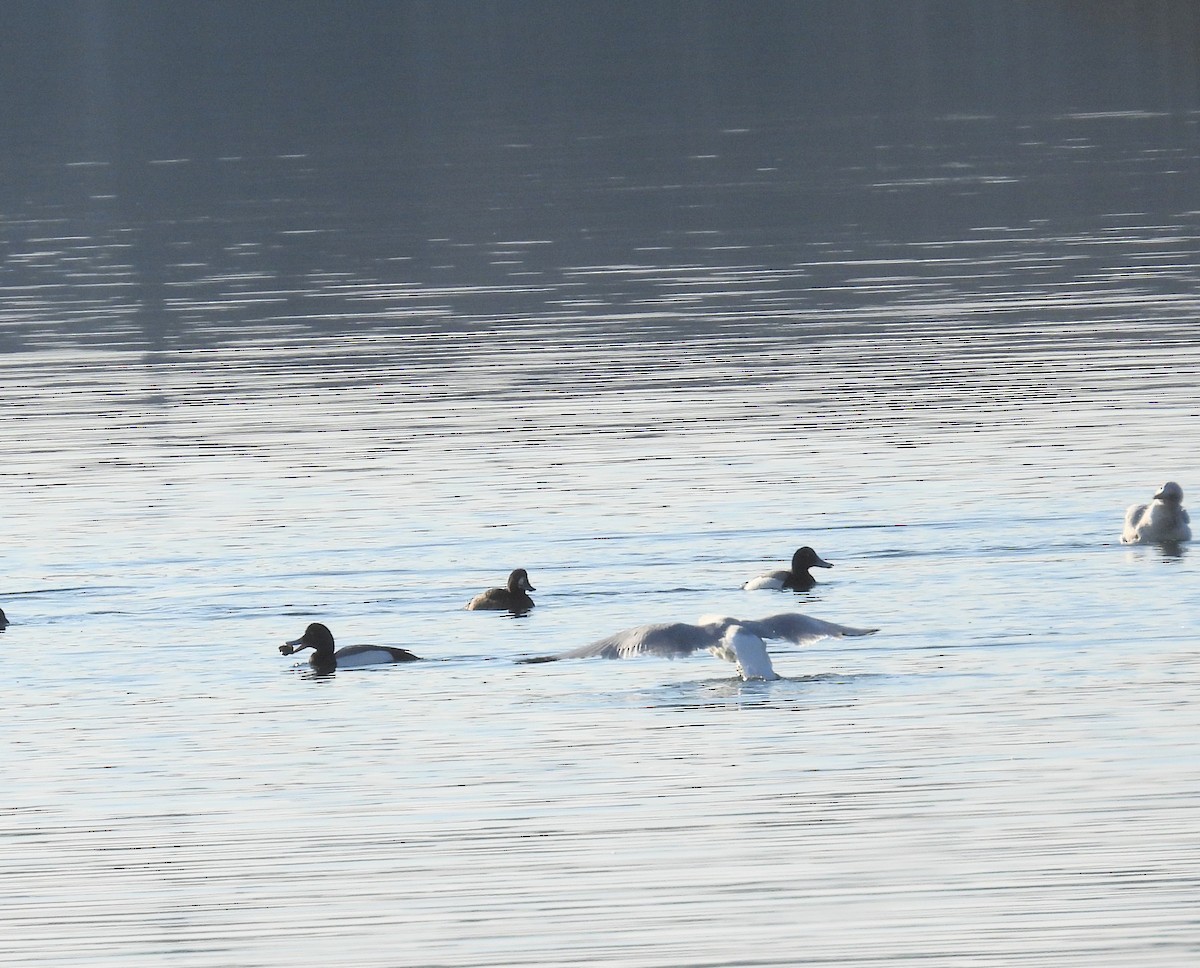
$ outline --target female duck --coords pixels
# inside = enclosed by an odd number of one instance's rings
[[[1170,480],[1162,486],[1149,504],[1133,505],[1127,508],[1121,542],[1127,544],[1154,543],[1177,543],[1191,540],[1192,535],[1189,515],[1182,505],[1183,493],[1179,484]]]
[[[351,645],[335,651],[333,637],[329,629],[322,623],[311,623],[301,637],[287,642],[278,648],[281,654],[290,655],[306,648],[314,649],[308,663],[316,670],[323,673],[331,672],[338,668],[350,668],[381,664],[415,661],[420,658],[404,649],[369,645]]]
[[[808,591],[818,583],[808,570],[812,567],[833,568],[832,564],[819,557],[811,547],[805,546],[798,549],[793,556],[790,570],[778,570],[767,573],[751,580],[743,585],[743,590],[774,589],[783,589],[801,591]]]
[[[488,589],[473,598],[465,607],[469,610],[505,610],[518,614],[523,614],[533,607],[535,603],[526,592],[537,590],[530,584],[526,569],[519,568],[511,572],[504,588],[496,587]]]

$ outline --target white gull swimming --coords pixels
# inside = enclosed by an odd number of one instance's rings
[[[1183,493],[1179,483],[1169,481],[1160,488],[1149,504],[1131,505],[1126,512],[1121,542],[1127,544],[1154,543],[1177,543],[1191,540],[1190,517],[1182,505]]]

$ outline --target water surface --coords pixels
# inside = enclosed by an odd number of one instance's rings
[[[878,119],[807,127],[747,119],[676,135],[606,124],[565,135],[496,126],[405,159],[382,152],[162,157],[131,173],[108,157],[67,157],[41,169],[39,187],[0,213],[6,236],[0,438],[6,506],[6,790],[0,822],[0,956],[25,965],[898,965],[1187,965],[1199,955],[1194,555],[1118,545],[1122,511],[1171,477],[1197,490],[1196,117],[1139,112],[1029,118],[938,117],[916,138]],[[882,630],[873,638],[774,649],[780,682],[743,683],[713,658],[516,666],[514,658],[569,649],[634,623],[788,610]],[[327,622],[342,645],[367,640],[411,648],[427,662],[315,678],[275,649],[313,619]],[[741,582],[786,560],[805,543],[836,564],[809,593],[741,592]],[[462,611],[465,601],[518,566],[529,568],[539,605],[525,618]]]

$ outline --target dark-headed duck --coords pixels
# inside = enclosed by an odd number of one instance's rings
[[[335,651],[334,639],[329,629],[322,623],[311,623],[302,636],[279,647],[280,654],[289,655],[310,647],[313,651],[308,663],[318,672],[331,672],[338,668],[352,668],[372,665],[415,661],[421,658],[404,649],[370,645],[353,645],[344,647]]]
[[[811,547],[805,546],[798,549],[793,556],[790,570],[777,570],[764,574],[749,581],[742,586],[746,590],[771,589],[783,589],[801,591],[806,591],[818,584],[809,571],[810,567],[833,568],[832,564],[819,557]]]
[[[506,588],[495,587],[488,589],[473,598],[465,607],[469,610],[505,610],[518,614],[526,612],[534,606],[534,602],[527,593],[536,590],[530,583],[526,570],[519,567],[509,575]]]

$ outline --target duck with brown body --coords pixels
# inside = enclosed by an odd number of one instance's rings
[[[517,614],[522,614],[534,607],[534,602],[526,592],[537,590],[531,585],[526,569],[518,568],[510,573],[505,587],[490,588],[476,596],[465,606],[467,610],[488,610],[507,611]]]

